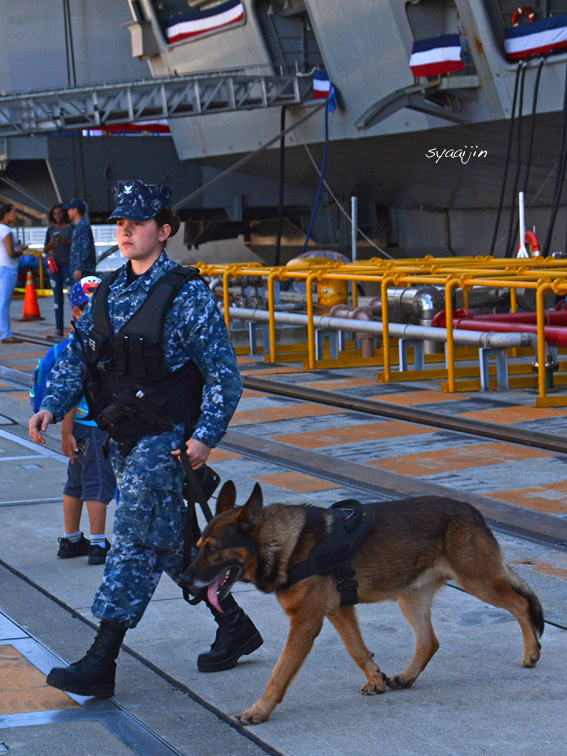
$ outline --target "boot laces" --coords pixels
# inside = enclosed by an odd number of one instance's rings
[[[112,627],[106,626],[101,626],[92,644],[81,661],[98,661],[106,656],[108,652],[115,652],[113,647],[116,643],[116,656],[122,641],[121,633]]]

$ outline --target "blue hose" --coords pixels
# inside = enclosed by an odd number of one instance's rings
[[[320,178],[317,195],[310,223],[307,234],[301,254],[305,253],[311,235],[319,204],[323,186],[328,152],[328,143],[329,135],[328,126],[329,100],[325,107],[325,144],[323,160],[320,176]]]

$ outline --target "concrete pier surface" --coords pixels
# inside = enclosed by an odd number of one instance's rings
[[[264,646],[226,673],[199,674],[195,658],[213,642],[216,626],[205,605],[186,605],[177,586],[164,575],[144,617],[136,629],[128,632],[118,662],[116,697],[106,702],[65,695],[46,686],[43,675],[54,665],[79,659],[95,637],[90,604],[102,575],[102,566],[89,566],[85,558],[60,561],[55,557],[63,527],[61,500],[67,462],[60,452],[59,426],[50,427],[46,447],[36,447],[27,440],[27,420],[32,412],[23,390],[4,382],[0,389],[0,751],[19,756],[109,756],[161,754],[255,756],[264,753],[292,756],[359,756],[380,752],[401,756],[565,755],[567,736],[567,553],[562,546],[500,532],[496,533],[510,563],[538,593],[548,620],[542,640],[542,658],[534,669],[521,668],[522,641],[519,626],[511,615],[481,602],[450,585],[441,591],[434,604],[433,622],[442,647],[412,688],[367,698],[359,693],[364,678],[328,622],[284,699],[266,723],[250,728],[239,727],[232,717],[259,698],[284,645],[289,627],[276,598],[239,583],[234,594],[264,635]],[[419,490],[420,481],[448,494],[453,489],[521,510],[498,492],[538,488],[525,502],[528,515],[556,518],[557,528],[564,525],[562,477],[566,459],[560,454],[528,454],[519,446],[492,465],[486,452],[467,466],[460,457],[459,471],[445,464],[418,476],[403,456],[424,454],[423,434],[391,429],[357,438],[354,426],[370,422],[354,413],[325,412],[302,403],[249,392],[243,398],[233,430],[253,441],[261,438],[324,455],[325,449],[296,438],[311,431],[343,433],[343,454],[336,445],[328,448],[329,473],[304,473],[284,461],[236,451],[227,444],[214,452],[212,463],[224,479],[234,479],[241,504],[259,479],[267,502],[311,503],[322,507],[347,496],[382,501],[399,485],[397,499]],[[389,675],[402,671],[413,654],[414,636],[396,603],[359,606],[358,611],[363,634],[380,667]],[[0,365],[29,374],[43,347],[29,344],[2,347]],[[383,492],[374,496],[368,485],[347,487],[333,478],[332,462],[350,463],[353,476],[374,470]],[[431,433],[429,451],[475,447],[482,440]],[[351,380],[370,380],[368,375],[352,370]],[[536,500],[552,502],[552,510],[538,509]],[[497,395],[499,400],[520,405],[519,399]],[[565,413],[550,418],[559,426]],[[390,461],[367,466],[369,459]],[[109,506],[110,533],[114,503]]]

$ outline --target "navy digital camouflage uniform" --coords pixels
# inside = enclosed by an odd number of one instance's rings
[[[115,517],[112,547],[107,557],[103,581],[95,596],[92,611],[98,619],[112,621],[128,627],[136,627],[164,570],[178,583],[182,573],[182,565],[185,507],[182,496],[183,468],[171,453],[185,441],[183,425],[179,425],[171,431],[142,438],[126,458],[120,454],[116,443],[110,441],[110,456],[117,480],[120,495]],[[166,318],[163,349],[168,369],[174,371],[192,359],[199,368],[205,381],[202,398],[201,413],[192,437],[211,447],[216,446],[224,434],[242,393],[242,385],[228,332],[209,288],[199,279],[187,282],[175,300]],[[51,372],[42,408],[51,411],[59,421],[78,401],[83,392],[82,382],[86,370],[79,342],[73,339],[65,355]],[[149,270],[128,286],[126,265],[111,286],[108,297],[109,313],[116,333],[142,305],[153,283],[174,265],[164,251]],[[89,303],[76,327],[85,342],[93,323],[92,303]]]
[[[70,252],[70,271],[81,270],[83,277],[94,274],[96,267],[96,251],[92,229],[87,221],[83,216],[74,227]]]

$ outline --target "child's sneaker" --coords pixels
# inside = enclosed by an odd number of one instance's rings
[[[96,544],[91,544],[88,551],[88,565],[100,565],[105,563],[107,553],[111,547],[111,544],[106,538],[104,547],[100,545]]]
[[[64,559],[84,556],[89,554],[90,546],[90,541],[88,540],[81,534],[80,538],[76,541],[71,541],[70,539],[62,537],[58,539],[60,546],[57,555],[57,557]]]

